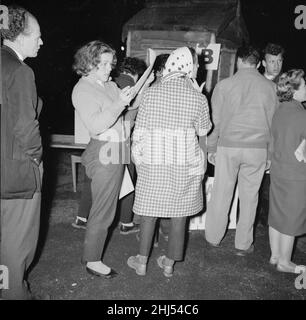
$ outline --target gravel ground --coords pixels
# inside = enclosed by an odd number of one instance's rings
[[[126,262],[129,256],[137,254],[138,248],[138,243],[134,234],[122,236],[115,224],[104,257],[104,261],[119,273],[118,277],[108,280],[102,279],[89,275],[80,261],[84,236],[84,230],[76,230],[70,226],[78,208],[78,204],[84,171],[80,167],[78,171],[78,190],[76,194],[72,190],[72,181],[70,163],[70,152],[52,151],[52,156],[46,166],[46,173],[42,219],[42,230],[36,259],[29,276],[32,290],[37,293],[48,293],[56,300],[110,300],[114,299],[123,300],[228,300],[306,300],[306,289],[295,289],[296,275],[277,272],[268,262],[269,258],[269,249],[267,228],[260,225],[256,228],[255,239],[255,252],[247,257],[239,257],[234,254],[234,230],[229,230],[220,248],[212,248],[207,245],[204,239],[204,231],[193,231],[188,233],[188,243],[184,262],[180,262],[175,265],[175,272],[172,278],[165,278],[156,262],[156,258],[160,255],[165,253],[167,244],[161,237],[158,247],[153,249],[148,266],[147,275],[143,277],[139,276],[127,266]],[[302,238],[295,251],[294,260],[300,264],[306,262],[305,242]]]

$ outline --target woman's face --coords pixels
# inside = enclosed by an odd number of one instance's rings
[[[102,54],[101,55],[100,62],[96,69],[95,70],[96,75],[99,80],[103,82],[107,82],[109,78],[110,74],[112,70],[113,58],[113,54],[111,53],[104,53]]]
[[[294,99],[300,102],[302,102],[306,101],[306,86],[305,81],[302,77],[301,81],[301,85],[300,83],[299,89],[294,92],[293,97]]]

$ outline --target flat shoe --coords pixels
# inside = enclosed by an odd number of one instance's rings
[[[88,267],[86,267],[86,270],[89,274],[100,277],[105,277],[103,278],[110,279],[116,277],[118,274],[115,270],[111,269],[111,270],[108,274],[104,274],[94,270]]]
[[[302,265],[297,265],[294,267],[286,267],[282,265],[278,264],[277,263],[276,270],[280,272],[291,273],[298,274],[306,272],[306,266]]]
[[[128,258],[127,263],[128,266],[136,271],[136,275],[137,274],[141,276],[145,276],[146,275],[146,271],[147,265],[148,264],[140,263],[138,255],[136,256],[132,256]]]
[[[164,255],[162,256],[161,256],[157,259],[157,263],[160,268],[163,269],[163,274],[167,277],[172,277],[173,275],[173,266],[167,266],[163,264],[163,262],[166,256]]]

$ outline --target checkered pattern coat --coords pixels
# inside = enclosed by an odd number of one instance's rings
[[[132,156],[136,164],[138,176],[135,191],[135,198],[133,210],[138,215],[157,217],[178,217],[191,216],[201,211],[203,207],[202,181],[204,174],[204,155],[199,146],[197,136],[207,134],[211,127],[209,116],[209,111],[206,97],[194,89],[189,78],[184,76],[178,78],[170,74],[162,79],[158,84],[154,85],[145,91],[140,104],[133,135]]]

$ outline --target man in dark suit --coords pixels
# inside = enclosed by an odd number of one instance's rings
[[[23,8],[17,7],[9,7],[9,28],[0,30],[3,41],[1,49],[2,104],[1,109],[1,259],[0,264],[6,266],[9,272],[9,288],[2,290],[2,299],[33,299],[24,277],[34,257],[39,233],[41,194],[41,180],[42,168],[41,164],[42,148],[38,119],[42,104],[36,92],[35,78],[32,69],[23,62],[24,59],[36,57],[42,43],[39,24],[34,16]]]

